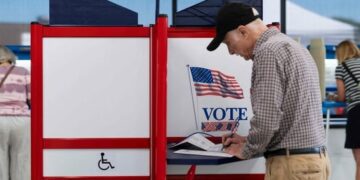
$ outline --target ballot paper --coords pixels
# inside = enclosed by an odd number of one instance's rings
[[[220,152],[204,151],[195,150],[179,149],[181,150],[174,151],[174,153],[183,154],[197,155],[206,156],[225,157],[233,157],[233,155],[225,153],[226,152]]]
[[[223,145],[221,144],[215,144],[202,135],[200,134],[193,134],[182,141],[170,147],[170,149],[177,150],[173,153],[186,154],[198,155],[209,156],[230,157],[233,157],[233,155],[228,154],[224,152],[223,151]]]

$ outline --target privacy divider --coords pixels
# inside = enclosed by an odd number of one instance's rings
[[[166,31],[157,28],[167,27],[167,17],[159,17],[157,25],[153,27],[85,27],[45,26],[35,23],[31,25],[32,108],[31,157],[32,179],[87,179],[91,178],[104,179],[164,179],[166,175],[166,57]]]

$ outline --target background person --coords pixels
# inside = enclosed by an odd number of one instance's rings
[[[7,78],[3,82],[0,88],[0,180],[30,180],[30,111],[27,103],[27,99],[30,99],[30,75],[28,70],[22,67],[15,66],[16,61],[15,56],[7,47],[0,45],[0,82],[4,79],[6,74],[8,74]]]
[[[360,180],[360,137],[359,139],[360,133],[360,83],[359,85],[360,77],[360,52],[358,48],[354,43],[349,40],[345,40],[338,44],[336,50],[336,57],[339,63],[336,69],[335,75],[336,79],[337,89],[337,96],[334,100],[341,101],[347,101],[347,115],[346,133],[345,148],[352,149],[353,154],[356,162],[356,180]]]

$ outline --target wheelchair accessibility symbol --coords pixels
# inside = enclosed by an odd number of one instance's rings
[[[103,151],[101,154],[101,158],[98,163],[98,165],[99,169],[104,170],[104,171],[109,169],[109,168],[113,169],[116,167],[112,166],[112,165],[111,163],[106,160],[108,159],[104,159],[104,157],[105,153]]]

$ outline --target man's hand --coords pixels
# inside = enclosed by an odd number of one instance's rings
[[[241,136],[235,133],[236,134],[227,134],[222,136],[222,141],[224,148],[224,152],[228,153],[229,154],[233,155],[239,158],[240,159],[244,159],[244,158],[241,153],[243,147],[246,142],[246,136]]]

